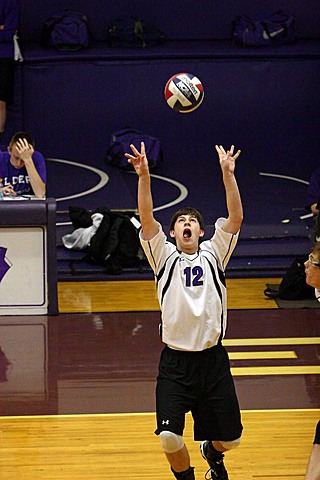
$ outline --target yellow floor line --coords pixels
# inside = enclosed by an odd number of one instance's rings
[[[229,355],[230,360],[235,360],[258,359],[288,359],[297,358],[297,354],[293,351],[249,351],[251,352],[245,351],[240,352],[230,352]]]
[[[255,376],[278,375],[295,375],[316,374],[320,374],[320,366],[315,366],[311,365],[309,366],[274,366],[252,367],[232,367],[231,370],[233,376]]]
[[[311,345],[320,344],[320,337],[285,337],[281,338],[258,338],[224,339],[223,342],[223,346],[252,346],[281,345],[306,345],[310,344]]]

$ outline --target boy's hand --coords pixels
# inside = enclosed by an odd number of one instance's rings
[[[224,146],[219,145],[221,146],[216,145],[215,148],[218,154],[219,158],[220,165],[223,172],[228,172],[233,174],[235,170],[235,161],[239,156],[242,150],[238,150],[234,155],[234,145],[231,145],[230,150],[225,151],[223,147]]]
[[[26,139],[24,138],[20,138],[16,143],[16,148],[19,154],[21,159],[25,162],[26,162],[31,159],[34,152],[34,149],[32,145],[28,143]]]
[[[12,185],[10,184],[11,185],[6,185],[2,190],[5,196],[16,196],[16,192],[14,190]]]
[[[128,162],[132,164],[137,174],[140,175],[144,173],[144,172],[148,172],[148,162],[145,151],[145,146],[144,142],[141,142],[141,152],[139,152],[133,144],[130,145],[131,151],[132,149],[133,155],[125,152],[125,156],[128,158]]]

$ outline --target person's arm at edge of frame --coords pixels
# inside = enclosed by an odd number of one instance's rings
[[[19,9],[18,0],[13,0],[7,8],[5,15],[4,23],[0,27],[0,43],[5,42],[9,42],[13,41],[13,37],[16,32],[18,28],[19,18]]]
[[[147,157],[146,155],[144,142],[141,142],[141,150],[139,152],[134,145],[130,145],[133,154],[124,154],[128,158],[128,162],[132,164],[139,178],[138,181],[138,205],[139,217],[142,228],[142,235],[144,240],[150,240],[159,232],[159,226],[153,215],[153,202],[151,190],[151,181]]]
[[[319,210],[317,208],[318,203],[313,203],[315,204],[310,205],[310,209],[313,215],[317,215],[319,212]]]
[[[225,151],[223,147],[216,145],[215,147],[218,154],[221,168],[226,195],[226,202],[228,214],[228,217],[223,226],[222,229],[228,233],[235,234],[239,232],[243,219],[243,211],[240,193],[235,176],[235,162],[241,152],[239,149],[234,155],[234,145],[231,146],[230,150]]]
[[[308,462],[306,474],[304,480],[319,480],[320,478],[320,445],[318,444],[314,444],[313,443],[312,448]]]

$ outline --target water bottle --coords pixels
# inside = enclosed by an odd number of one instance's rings
[[[0,180],[0,201],[1,201],[3,200],[4,194],[2,190],[3,188],[3,181],[1,177]]]

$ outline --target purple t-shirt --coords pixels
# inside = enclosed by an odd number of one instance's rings
[[[17,169],[11,164],[10,159],[10,154],[7,152],[0,152],[0,178],[2,178],[3,186],[11,184],[13,187],[15,192],[19,194],[25,193],[29,194],[33,194],[33,191],[30,182],[25,165],[21,169]],[[38,151],[34,151],[32,158],[36,169],[43,182],[46,183],[46,169],[45,160],[42,154]]]
[[[14,52],[13,37],[18,28],[18,15],[19,11],[18,0],[0,0],[0,25],[4,25],[4,29],[0,31],[0,58],[14,58]]]

